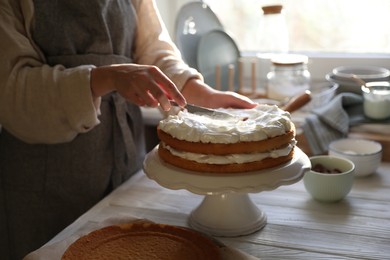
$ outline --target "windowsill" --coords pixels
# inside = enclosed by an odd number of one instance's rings
[[[308,68],[311,74],[311,77],[314,82],[326,82],[325,76],[329,73],[335,68],[341,66],[369,66],[382,67],[390,69],[390,54],[357,54],[335,53],[317,53],[301,52],[298,54],[303,54],[308,56],[309,58]],[[260,53],[253,51],[245,51],[240,53],[243,61],[248,61],[252,60],[257,57]],[[268,68],[257,68],[261,70],[258,75],[260,82],[263,81],[266,74],[267,73],[263,70]],[[250,75],[246,74],[245,77],[250,77]]]
[[[318,58],[323,59],[321,58],[344,59],[361,59],[365,60],[376,59],[387,60],[388,66],[390,66],[390,52],[389,54],[385,53],[360,53],[362,54],[356,53],[331,53],[309,52],[300,52],[298,53],[306,55],[310,58]],[[241,53],[242,57],[253,57],[255,56],[259,53],[255,51],[242,51]],[[291,52],[293,53],[297,53],[299,52]]]

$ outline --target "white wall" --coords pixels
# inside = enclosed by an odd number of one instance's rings
[[[183,5],[189,2],[193,2],[195,0],[156,0],[157,6],[160,12],[162,18],[172,38],[174,34],[175,24],[176,15],[180,9]]]

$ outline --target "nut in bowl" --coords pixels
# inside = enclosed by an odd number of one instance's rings
[[[344,138],[346,139],[341,139],[331,142],[329,146],[329,150],[328,155],[335,156],[345,158],[351,160],[355,165],[355,177],[361,177],[368,176],[374,173],[377,169],[382,159],[382,145],[379,143],[374,141],[362,139]]]
[[[305,188],[310,195],[315,199],[322,202],[336,202],[342,200],[350,191],[352,187],[354,179],[354,174],[355,166],[353,162],[344,158],[325,155],[317,156],[310,157],[312,167],[310,171],[306,172],[303,178]]]

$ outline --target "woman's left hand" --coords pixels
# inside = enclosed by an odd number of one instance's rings
[[[206,107],[211,108],[240,108],[249,109],[254,107],[258,104],[255,103],[247,97],[234,92],[228,91],[219,91],[210,87],[202,81],[198,79],[190,79],[185,85],[182,92],[188,103]]]

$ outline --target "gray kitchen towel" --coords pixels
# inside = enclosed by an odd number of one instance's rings
[[[372,121],[365,117],[363,111],[363,96],[351,93],[341,93],[324,106],[316,109],[305,119],[305,122],[302,127],[306,138],[310,147],[311,151],[314,155],[323,154],[327,152],[329,143],[337,139],[347,137],[350,127]]]

